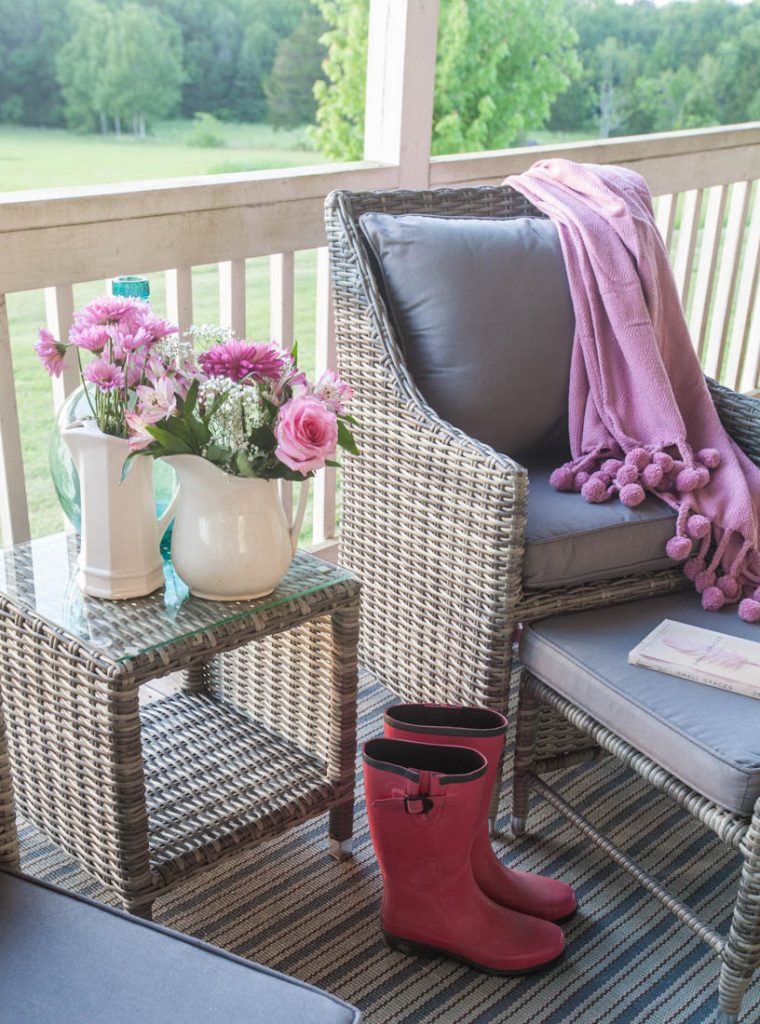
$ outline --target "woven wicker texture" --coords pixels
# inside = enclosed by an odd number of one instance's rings
[[[521,677],[513,792],[513,831],[522,832],[527,818],[529,791],[534,789],[648,891],[659,899],[672,914],[719,954],[721,961],[719,981],[719,1024],[736,1020],[746,991],[760,960],[760,800],[751,819],[740,818],[702,796],[525,670]],[[584,742],[605,750],[712,830],[722,842],[742,852],[742,869],[728,937],[724,937],[615,844],[541,777],[545,771],[556,771],[577,763],[577,752]],[[547,728],[547,710],[564,719],[575,738],[555,726]]]
[[[168,601],[160,594],[130,602],[85,601],[86,617],[66,618],[66,603],[55,605],[39,587],[35,609],[20,600],[34,581],[51,577],[51,551],[63,550],[48,537],[5,553],[6,586],[11,566],[17,602],[0,593],[0,678],[18,806],[32,821],[117,893],[126,907],[146,914],[156,893],[231,851],[253,843],[314,814],[330,810],[330,839],[340,845],[352,836],[359,590],[357,581],[344,570],[302,553],[274,595],[257,602],[239,602],[236,609],[190,598],[176,611],[174,633],[169,633]],[[138,696],[140,682],[185,668],[188,693],[145,710],[142,728]],[[98,649],[97,637],[108,630],[112,643],[107,653]],[[121,658],[128,645],[139,654]]]
[[[326,223],[335,295],[336,334],[340,369],[357,391],[355,412],[362,458],[348,461],[344,470],[341,558],[365,581],[360,645],[362,661],[407,699],[466,701],[504,709],[511,665],[511,638],[516,624],[564,611],[603,606],[689,586],[680,569],[533,593],[522,589],[522,566],[528,483],[527,471],[514,460],[470,438],[444,421],[428,406],[409,375],[373,263],[359,230],[359,217],[366,212],[488,218],[540,215],[522,196],[507,187],[492,187],[363,193],[335,192],[326,200]],[[760,404],[711,384],[722,420],[752,458],[760,464]]]
[[[199,936],[252,959],[317,984],[361,1006],[367,1024],[714,1024],[719,962],[715,953],[543,800],[533,799],[529,833],[515,840],[509,833],[509,784],[505,785],[496,849],[500,858],[518,867],[552,874],[571,883],[579,894],[580,912],[564,927],[569,945],[564,959],[548,973],[520,978],[493,978],[446,959],[419,960],[394,953],[385,946],[378,924],[382,886],[368,831],[363,800],[358,797],[354,858],[337,865],[324,854],[324,823],[316,817],[173,888],[156,900],[155,917],[162,923]],[[585,767],[564,769],[551,775],[552,785],[665,884],[716,930],[727,933],[741,865],[740,855],[616,759],[607,757]],[[111,902],[116,898],[36,830],[22,822],[21,833],[25,867],[31,872]],[[364,674],[360,690],[360,740],[382,732],[382,711],[395,697]],[[742,1024],[760,1021],[760,976],[746,995]],[[508,751],[507,778],[511,778],[511,755]]]

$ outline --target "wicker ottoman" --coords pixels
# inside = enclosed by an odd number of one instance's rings
[[[707,614],[692,591],[548,619],[526,626],[521,643],[522,672],[517,727],[512,827],[517,835],[525,830],[529,790],[536,791],[711,946],[721,958],[717,1024],[737,1022],[742,999],[760,959],[760,701],[628,664],[628,652],[665,618],[760,641],[760,627],[741,622],[734,608]],[[565,801],[542,777],[542,773],[596,758],[602,749],[620,760],[652,785],[668,795],[744,857],[730,930],[727,938],[713,929]]]

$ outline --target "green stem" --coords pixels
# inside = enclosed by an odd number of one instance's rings
[[[91,410],[96,420],[99,418],[90,397],[86,381],[84,377],[81,356],[81,352],[78,346],[76,346],[77,357],[78,361],[80,377],[84,391],[86,397]]]

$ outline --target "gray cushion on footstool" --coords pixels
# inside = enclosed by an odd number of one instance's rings
[[[675,534],[675,515],[667,505],[651,496],[635,508],[628,508],[616,498],[601,504],[589,504],[580,494],[558,491],[549,484],[549,474],[564,460],[560,455],[554,458],[528,459],[522,460],[529,473],[529,491],[523,571],[523,583],[526,589],[540,590],[673,568],[675,564],[665,553],[666,542]]]
[[[409,370],[425,398],[441,417],[499,451],[514,455],[541,446],[559,430],[566,435],[568,382],[574,320],[566,274],[556,227],[548,220],[531,216],[497,220],[366,213],[359,220],[380,271],[386,296]]]
[[[703,795],[736,814],[750,815],[760,792],[760,701],[628,664],[628,652],[665,618],[760,641],[760,627],[739,620],[735,606],[716,613],[703,611],[699,596],[691,590],[676,594],[551,618],[526,626],[521,643],[521,660],[534,675]]]
[[[217,1021],[226,1024],[358,1024],[360,1012],[342,1001],[304,983],[226,953],[214,947],[42,883],[0,869],[0,1019],[6,1024],[175,1024],[206,1024]]]

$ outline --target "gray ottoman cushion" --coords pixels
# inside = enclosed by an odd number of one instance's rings
[[[628,664],[628,652],[665,618],[760,641],[760,627],[739,620],[735,607],[712,613],[703,611],[698,595],[691,591],[547,619],[525,628],[521,645],[521,660],[534,675],[700,793],[726,809],[749,816],[760,793],[760,701]]]
[[[556,227],[547,219],[525,217],[500,220],[391,215],[370,213],[361,216],[361,226],[382,276],[384,290],[410,372],[423,395],[440,416],[500,452],[516,455],[541,445],[559,431],[566,435],[568,380],[574,321],[565,269]]]
[[[672,568],[675,563],[665,555],[665,545],[675,531],[674,514],[665,504],[650,496],[637,508],[628,508],[616,499],[597,505],[588,503],[578,494],[556,491],[549,483],[549,473],[562,462],[562,456],[551,459],[523,459],[529,474],[529,492],[523,572],[523,582],[526,589],[540,590]]]
[[[0,1021],[16,1024],[201,1024],[218,1021],[227,1024],[357,1024],[360,1018],[358,1011],[334,997],[301,982],[230,955],[221,950],[33,880],[0,870]]]

